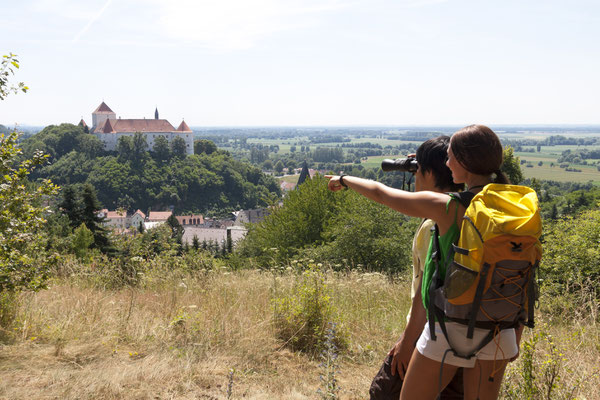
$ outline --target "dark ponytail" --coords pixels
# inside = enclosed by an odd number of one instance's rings
[[[504,173],[499,169],[497,169],[494,173],[495,176],[493,180],[493,183],[505,184],[509,184],[511,183],[510,181]]]

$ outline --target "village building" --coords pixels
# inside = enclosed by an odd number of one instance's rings
[[[194,226],[203,226],[205,222],[203,216],[199,214],[197,215],[192,215],[194,214],[190,215],[176,216],[176,218],[180,224],[180,225],[185,226],[189,225]]]
[[[139,229],[141,223],[145,229],[145,222],[146,216],[142,211],[138,209],[130,218],[130,226],[135,227],[133,228]]]
[[[251,210],[241,210],[235,213],[236,217],[234,221],[234,226],[244,226],[248,223],[257,223],[261,222],[264,218],[270,214],[270,211],[267,209],[255,209]]]
[[[103,101],[92,114],[92,127],[89,131],[97,137],[104,143],[105,149],[111,151],[116,150],[119,138],[126,136],[132,136],[137,132],[144,134],[147,144],[146,150],[150,151],[153,149],[155,141],[159,136],[165,137],[170,145],[177,136],[185,140],[186,147],[186,154],[190,155],[194,153],[194,141],[193,132],[183,120],[177,129],[168,121],[164,119],[159,119],[159,114],[157,108],[155,111],[154,119],[125,119],[117,118],[115,112],[110,109]],[[85,129],[88,127],[83,118],[79,123]]]
[[[150,211],[147,220],[149,222],[166,222],[171,215],[172,215],[172,211]]]
[[[129,227],[129,221],[127,217],[126,211],[122,210],[112,211],[105,209],[101,211],[101,215],[103,215],[105,219],[105,226],[114,230],[119,230],[123,231]]]

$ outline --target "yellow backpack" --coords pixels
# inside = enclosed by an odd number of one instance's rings
[[[531,188],[515,185],[489,184],[474,196],[468,192],[453,195],[467,208],[463,219],[459,238],[447,260],[439,260],[429,290],[430,304],[429,308],[430,320],[437,319],[449,343],[444,321],[453,321],[468,325],[467,338],[472,338],[475,327],[491,330],[477,348],[468,354],[462,354],[452,349],[456,356],[470,358],[494,338],[500,330],[517,327],[521,324],[534,327],[534,305],[536,298],[535,272],[538,268],[542,253],[540,241],[542,227],[537,196]],[[440,276],[440,265],[445,261],[445,277]],[[435,340],[434,324],[430,322],[431,336]]]

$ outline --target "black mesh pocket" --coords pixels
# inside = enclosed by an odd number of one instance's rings
[[[478,273],[459,264],[454,261],[452,261],[446,273],[444,288],[444,296],[449,300],[459,297],[468,290],[469,290],[476,280]]]

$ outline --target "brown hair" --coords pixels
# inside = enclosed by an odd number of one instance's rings
[[[458,131],[452,135],[450,143],[453,154],[459,163],[468,171],[474,174],[481,175],[488,175],[495,174],[494,183],[509,183],[508,179],[500,169],[503,161],[503,151],[502,146],[498,137],[489,127],[482,125],[470,125]]]

